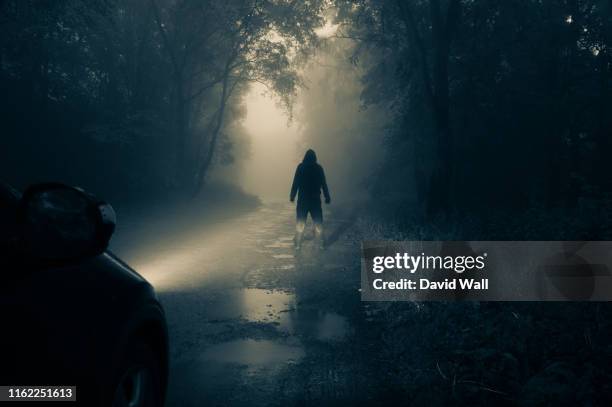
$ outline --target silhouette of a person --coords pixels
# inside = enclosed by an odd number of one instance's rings
[[[324,247],[323,234],[323,218],[320,195],[322,190],[324,195],[326,204],[330,204],[331,200],[323,168],[318,164],[315,152],[310,148],[305,154],[302,162],[297,166],[290,194],[290,201],[294,202],[296,195],[298,195],[298,199],[296,211],[296,233],[294,241],[297,249],[300,248],[308,214],[310,214],[315,226],[315,233],[320,242],[321,247]]]

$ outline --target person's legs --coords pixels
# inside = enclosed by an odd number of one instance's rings
[[[315,229],[315,236],[319,241],[320,246],[324,248],[323,227],[323,217],[321,203],[319,202],[314,202],[310,208],[311,217],[312,217]]]
[[[297,250],[301,247],[301,244],[305,227],[306,220],[308,212],[308,207],[302,203],[303,202],[298,201],[296,212],[296,233],[294,239],[294,244]]]

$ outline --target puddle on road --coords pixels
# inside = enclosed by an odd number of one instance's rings
[[[295,257],[291,254],[278,254],[271,256],[276,259],[292,259]]]
[[[202,358],[207,361],[212,361],[222,363],[228,363],[252,366],[268,366],[299,361],[304,355],[304,351],[301,346],[295,346],[282,344],[274,341],[268,340],[240,339],[228,342],[217,344],[210,347],[203,353]]]
[[[306,308],[300,309],[298,308],[290,313],[289,320],[291,323],[288,327],[288,333],[302,337],[306,337],[318,340],[324,342],[337,342],[346,340],[353,330],[345,317],[332,312],[327,312],[314,308]]]
[[[285,291],[251,288],[227,290],[222,297],[214,298],[207,302],[204,312],[209,322],[213,322],[237,319],[242,319],[252,322],[270,323],[275,324],[277,330],[292,335],[314,338],[320,341],[343,341],[350,334],[351,328],[346,318],[338,314],[314,308],[305,307],[301,308],[296,305],[295,293]]]
[[[238,339],[212,345],[206,348],[192,359],[186,359],[179,361],[174,360],[171,366],[170,383],[167,405],[191,406],[214,405],[236,405],[235,396],[237,389],[244,392],[245,386],[251,386],[252,395],[256,397],[269,389],[275,389],[278,375],[288,365],[299,362],[305,356],[305,352],[299,341],[279,342],[270,340]],[[249,398],[250,404],[261,405],[270,404],[252,403],[254,399]],[[244,399],[239,405],[246,404]]]
[[[223,296],[211,300],[206,306],[205,315],[210,320],[225,320],[241,318],[245,319],[251,322],[273,322],[278,323],[281,327],[287,325],[287,311],[289,311],[295,306],[294,294],[283,291],[251,288],[245,289],[234,289],[226,291]]]
[[[347,319],[340,315],[333,313],[326,313],[320,321],[318,325],[317,339],[324,341],[341,341],[346,337],[350,329]]]
[[[266,248],[289,248],[293,247],[293,243],[291,242],[284,242],[278,241],[271,244],[265,245]]]

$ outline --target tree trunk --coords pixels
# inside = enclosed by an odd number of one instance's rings
[[[206,155],[199,168],[196,177],[195,188],[193,194],[194,197],[200,193],[203,186],[206,174],[211,165],[219,134],[223,124],[224,113],[227,102],[230,95],[229,85],[230,67],[232,59],[226,64],[222,85],[222,91],[219,109],[215,118],[215,123],[211,132],[209,144]]]
[[[185,65],[179,61],[178,51],[168,37],[164,24],[163,24],[160,10],[157,5],[155,0],[150,0],[151,7],[158,29],[163,41],[164,47],[168,55],[172,67],[175,92],[175,111],[176,153],[175,151],[176,161],[175,165],[176,173],[176,177],[180,187],[189,186],[190,175],[189,177],[188,164],[186,157],[189,110],[188,107],[188,101],[185,97],[184,93],[184,69]]]
[[[402,0],[397,0],[401,15],[415,48],[419,55],[419,60],[427,103],[431,112],[432,121],[434,128],[434,168],[430,178],[426,211],[427,217],[431,218],[439,214],[447,214],[450,208],[450,193],[452,186],[451,172],[453,167],[453,141],[450,123],[450,96],[448,71],[451,37],[460,15],[460,0],[450,0],[446,14],[446,22],[443,18],[439,0],[433,0],[429,1],[432,36],[432,68],[430,73],[428,56],[423,38],[419,33],[417,23],[409,3]]]
[[[186,109],[186,105],[184,96],[182,75],[177,74],[175,80],[175,90],[176,94],[175,109],[175,116],[176,148],[175,154],[176,156],[176,160],[175,164],[177,180],[178,180],[181,187],[188,185],[186,179],[188,179],[186,159],[186,149],[187,145],[186,140],[187,136]]]
[[[433,57],[432,62],[432,89],[431,106],[434,129],[436,160],[430,182],[430,194],[427,207],[427,214],[430,218],[439,214],[449,215],[451,207],[452,171],[454,158],[453,154],[454,142],[450,122],[450,96],[448,66],[449,62],[451,37],[454,26],[459,18],[460,6],[460,0],[451,0],[448,7],[446,21],[443,21],[439,0],[430,0]]]

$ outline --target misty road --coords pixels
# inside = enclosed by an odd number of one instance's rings
[[[306,230],[306,239],[299,254],[293,248],[295,206],[287,204],[267,204],[247,213],[231,216],[209,216],[198,221],[186,211],[138,222],[124,221],[111,248],[154,285],[166,310],[169,327],[171,355],[170,379],[167,406],[234,405],[268,405],[348,398],[359,385],[349,364],[357,359],[351,346],[362,312],[359,296],[359,246],[344,237],[344,232],[351,223],[350,217],[343,217],[326,208],[325,234],[334,240],[326,251],[316,248],[310,220]]]

